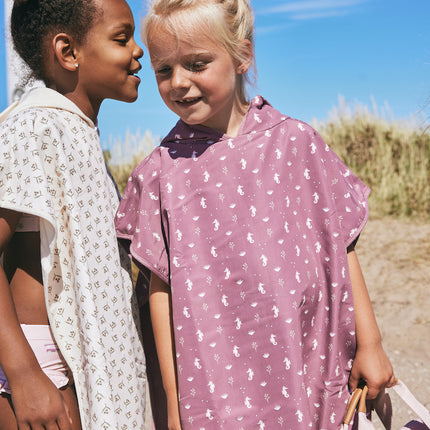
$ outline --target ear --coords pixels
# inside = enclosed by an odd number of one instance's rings
[[[237,69],[236,69],[238,74],[243,74],[247,72],[251,66],[253,61],[253,48],[252,44],[248,39],[244,39],[241,44],[241,52],[243,60],[237,65]]]
[[[78,67],[78,61],[77,63],[75,44],[72,37],[65,33],[56,34],[52,41],[55,56],[60,65],[65,69],[69,71],[76,71]]]

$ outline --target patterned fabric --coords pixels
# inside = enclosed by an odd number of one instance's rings
[[[255,97],[236,137],[232,138],[201,126],[190,127],[180,121],[158,148],[136,168],[126,189],[117,214],[116,223],[118,236],[130,241],[130,251],[137,262],[153,271],[171,285],[181,417],[184,429],[333,429],[340,428],[349,395],[347,383],[356,347],[353,298],[347,263],[346,248],[359,234],[368,217],[367,198],[369,190],[339,159],[312,128],[301,122],[282,115],[260,97]]]
[[[114,186],[107,173],[96,127],[72,102],[55,91],[44,88],[31,90],[0,127],[0,206],[40,217],[42,268],[49,318],[55,339],[72,372],[76,384],[83,429],[144,429],[145,370],[143,350],[137,328],[138,324],[136,301],[130,278],[127,254],[120,255],[115,235],[114,220],[118,199]]]

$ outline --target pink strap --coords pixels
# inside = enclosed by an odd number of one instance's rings
[[[405,384],[399,380],[398,380],[397,384],[392,387],[396,392],[402,399],[419,417],[430,429],[430,413],[413,395],[409,390]]]

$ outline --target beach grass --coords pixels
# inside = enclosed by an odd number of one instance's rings
[[[366,106],[358,105],[351,107],[340,103],[339,107],[331,113],[330,118],[327,122],[315,125],[317,129],[328,144],[354,173],[364,181],[372,190],[369,201],[371,215],[375,217],[391,216],[398,217],[414,217],[430,219],[430,130],[424,119],[420,122],[411,119],[400,121],[389,120],[374,107],[371,113]]]
[[[121,193],[122,194],[132,171],[160,142],[160,138],[152,134],[148,129],[143,135],[139,131],[134,134],[128,132],[123,140],[119,138],[115,139],[111,138],[107,146],[111,149],[104,149],[104,157],[111,173],[114,178]]]
[[[388,107],[381,114],[375,106],[371,109],[361,104],[347,105],[341,97],[339,105],[329,113],[329,119],[324,122],[313,122],[312,124],[328,144],[354,173],[364,181],[372,190],[369,200],[371,217],[380,217],[389,216],[402,218],[415,217],[425,220],[430,220],[430,128],[425,119],[394,120],[386,118]],[[144,135],[127,133],[124,140],[118,139],[109,142],[110,151],[105,151],[105,159],[122,193],[133,168],[160,143],[160,139],[148,131]]]

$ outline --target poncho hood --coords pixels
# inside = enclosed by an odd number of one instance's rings
[[[275,126],[289,118],[288,116],[284,115],[272,108],[271,104],[266,99],[261,96],[256,96],[251,102],[248,111],[243,120],[238,131],[238,137],[245,135],[254,134],[260,131],[265,131]],[[231,137],[215,130],[201,125],[189,125],[180,119],[169,133],[161,142],[161,146],[168,146],[173,143],[191,143],[195,144],[202,143],[211,144],[217,141],[231,139]]]
[[[93,121],[82,112],[75,103],[74,103],[69,99],[56,91],[45,87],[35,87],[26,92],[19,101],[13,103],[0,114],[0,124],[8,117],[15,115],[20,112],[32,107],[55,108],[65,110],[71,113],[77,114],[79,116],[92,127],[96,127]]]

